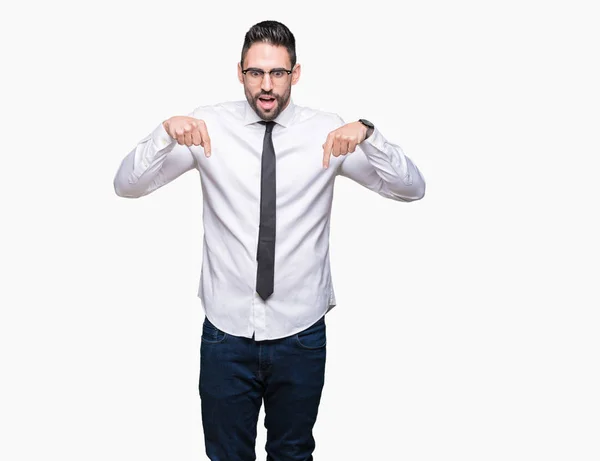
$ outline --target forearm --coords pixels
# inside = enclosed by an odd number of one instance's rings
[[[388,142],[376,128],[372,134],[365,139],[359,146],[364,153],[369,163],[381,179],[381,189],[379,193],[393,199],[407,201],[420,200],[425,194],[425,181],[417,167],[408,156],[406,156],[398,145]]]
[[[417,167],[402,151],[400,147],[392,143],[387,142],[375,126],[374,131],[358,145],[355,152],[345,155],[337,174],[347,177],[384,197],[400,201],[412,201],[421,199],[425,192],[425,182]]]
[[[154,131],[140,141],[136,146],[122,161],[113,181],[116,194],[122,197],[137,198],[148,194],[164,185],[194,167],[195,161],[191,152],[187,146],[178,144],[166,131],[161,123]]]

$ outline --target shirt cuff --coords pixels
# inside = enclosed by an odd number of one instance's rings
[[[151,134],[152,141],[157,148],[158,151],[168,146],[177,141],[171,137],[167,132],[164,127],[162,121]]]
[[[129,179],[129,183],[135,183],[156,159],[161,154],[164,149],[170,146],[177,141],[169,136],[162,123],[162,121],[152,132],[140,141],[138,145],[149,141],[153,144],[154,148],[150,148],[137,149],[134,158],[134,168]]]
[[[373,133],[360,144],[362,150],[373,165],[378,165],[379,169],[387,173],[385,177],[388,182],[402,181],[404,185],[412,185],[412,179],[409,173],[406,160],[400,147],[387,141],[381,132],[375,127]]]
[[[375,126],[373,133],[368,137],[361,143],[361,148],[368,150],[371,146],[379,151],[383,151],[385,150],[384,146],[385,140],[383,136]]]

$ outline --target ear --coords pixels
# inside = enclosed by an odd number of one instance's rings
[[[238,61],[237,67],[238,73],[238,79],[243,85],[243,77],[241,65]]]
[[[292,72],[292,80],[291,84],[294,85],[297,83],[300,77],[301,73],[301,65],[298,63],[297,63]]]

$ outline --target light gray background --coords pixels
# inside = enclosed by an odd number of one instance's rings
[[[335,112],[348,121],[366,117],[417,163],[428,183],[424,200],[408,204],[387,200],[342,177],[336,184],[331,237],[332,268],[338,304],[327,318],[329,340],[326,383],[316,429],[316,460],[374,459],[418,461],[599,460],[599,400],[598,191],[599,118],[598,17],[590,2],[481,1],[357,2],[247,2],[137,1],[80,2],[62,1],[2,6],[0,34],[2,39],[2,274],[0,336],[2,376],[0,398],[0,458],[8,460],[194,460],[205,459],[197,387],[202,311],[196,292],[200,272],[202,235],[200,182],[193,170],[146,198],[131,200],[116,197],[111,182],[122,158],[161,121],[201,105],[245,98],[235,73],[245,33],[256,21],[279,19],[295,33],[302,76],[292,93],[295,103]],[[263,461],[265,436],[261,412],[256,452]]]

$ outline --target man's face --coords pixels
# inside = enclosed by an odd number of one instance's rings
[[[248,71],[246,75],[242,74],[242,67],[238,62],[238,78],[243,85],[247,100],[256,113],[265,121],[273,120],[288,106],[291,94],[291,86],[297,83],[300,76],[300,65],[297,63],[290,76],[285,72],[280,72],[269,74],[265,73],[274,69],[283,69],[290,70],[291,64],[289,54],[286,48],[282,46],[274,46],[270,44],[259,42],[252,45],[247,52],[244,62],[244,69],[256,69],[265,71],[264,77],[260,78],[260,72],[254,72]]]

